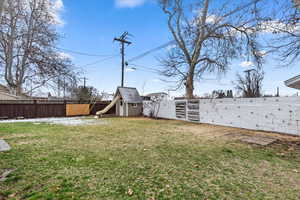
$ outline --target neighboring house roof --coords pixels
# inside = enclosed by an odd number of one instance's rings
[[[158,92],[156,93],[151,93],[146,95],[147,97],[156,96],[162,96],[169,95],[167,93],[163,92]]]
[[[120,95],[122,99],[125,103],[142,103],[143,101],[142,97],[139,94],[136,88],[124,87],[118,87],[116,93],[116,95]]]
[[[104,93],[102,93],[102,99],[100,100],[107,101],[112,101],[114,98],[114,94]]]
[[[287,87],[292,87],[290,88],[299,89],[300,91],[300,75],[294,77],[290,79],[289,79],[284,82]]]
[[[5,92],[1,92],[0,90],[0,100],[16,100],[20,99],[18,96],[12,95]]]
[[[1,92],[0,96],[1,94],[0,100],[8,100],[23,99],[28,99],[32,98],[30,96],[25,94],[26,93],[17,96],[11,93],[11,92],[7,86],[0,84],[0,94]]]
[[[9,93],[9,89],[4,85],[0,84],[0,92],[2,92]]]

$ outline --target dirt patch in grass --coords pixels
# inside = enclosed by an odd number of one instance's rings
[[[280,140],[273,144],[273,146],[286,146],[284,147],[288,148],[288,150],[299,150],[300,152],[300,139],[292,141],[284,140]]]
[[[228,133],[230,134],[226,134],[225,136],[234,140],[236,140],[250,144],[259,145],[264,146],[269,145],[277,141],[278,139],[277,137],[265,136],[266,135],[251,134],[233,133]]]
[[[277,155],[284,159],[293,159],[300,160],[300,140],[296,140],[292,141],[288,140],[279,140],[274,143],[270,145],[269,146],[268,148],[276,149],[278,150]],[[300,176],[300,172],[299,170],[299,174]]]
[[[184,123],[184,125],[176,126],[173,129],[174,132],[179,133],[188,133],[194,135],[192,136],[207,138],[207,139],[219,137],[223,136],[235,130],[234,128],[223,127],[210,125],[204,124],[192,124]]]
[[[219,138],[227,140],[227,139],[232,140],[238,140],[247,137],[252,137],[250,136],[265,138],[272,138],[285,141],[295,141],[300,140],[300,137],[296,136],[268,132],[260,131],[255,131],[249,130],[230,127],[219,126],[206,124],[199,124],[189,123],[183,122],[182,124],[178,126],[174,126],[171,130],[177,133],[186,134],[188,134],[187,133],[197,137],[207,138],[208,139]]]
[[[105,125],[108,123],[105,121],[100,119],[96,119],[84,117],[63,117],[61,118],[39,118],[31,119],[11,120],[0,120],[0,124],[2,123],[6,124],[13,123],[32,123],[35,125],[39,125],[42,123],[52,124],[56,125],[71,126],[75,126],[94,125],[98,125],[103,124],[101,125]]]
[[[38,136],[38,134],[23,133],[21,134],[10,134],[3,137],[5,139],[16,139],[21,138],[25,138],[29,139],[27,138]]]
[[[19,145],[32,145],[30,144],[41,145],[46,143],[49,141],[46,139],[31,139],[33,140],[18,141],[14,144]]]
[[[154,119],[143,117],[132,117],[124,118],[120,117],[119,119],[126,119],[126,121],[153,121]]]
[[[227,138],[235,140],[242,140],[246,138],[251,138],[251,137],[263,140],[266,139],[266,140],[271,139],[269,140],[274,140],[267,144],[264,145],[269,145],[276,142],[276,141],[291,142],[295,142],[300,141],[300,137],[299,136],[295,136],[277,133],[266,132],[262,131],[252,131],[248,130],[238,129],[235,128],[232,132],[228,132],[230,133],[224,135],[226,139]]]

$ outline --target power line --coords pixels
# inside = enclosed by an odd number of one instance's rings
[[[76,67],[80,70],[81,70],[82,75],[83,74],[85,74],[88,72],[83,68],[90,66],[98,64],[102,62],[103,62],[107,61],[116,57],[119,57],[117,56],[112,56],[99,60],[95,61],[91,63],[90,63],[80,66]]]
[[[139,68],[135,70],[146,72],[149,73],[158,74],[158,72],[151,70],[143,69]]]
[[[136,71],[137,70],[141,70],[141,69],[145,71],[145,70],[150,71],[154,73],[160,73],[160,71],[159,70],[154,68],[155,67],[147,67],[142,65],[130,64],[131,65],[135,66]]]
[[[157,47],[143,53],[128,60],[128,62],[130,62],[135,61],[144,57],[154,52],[167,47],[175,43],[175,41],[173,40],[171,41],[169,41],[169,42]]]
[[[82,55],[83,56],[98,57],[103,57],[114,56],[112,55],[107,55],[95,54],[83,52],[77,51],[72,50],[59,47],[55,47],[56,49],[61,50],[68,52],[72,54]]]
[[[85,67],[93,65],[98,64],[105,61],[109,60],[113,58],[118,57],[118,55],[113,55],[115,56],[110,56],[106,58],[95,61],[81,66],[81,67]]]
[[[160,70],[155,68],[156,67],[163,67],[158,65],[157,66],[149,67],[141,65],[133,64],[133,63],[129,65],[135,66],[134,67],[134,69],[140,71],[149,72],[155,74],[160,74],[161,72]],[[218,81],[218,79],[214,78],[203,78],[202,76],[201,81]],[[225,85],[230,85],[228,84],[220,83],[220,82],[217,84],[222,85],[222,84]]]

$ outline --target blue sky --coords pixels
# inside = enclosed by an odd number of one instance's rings
[[[120,85],[121,72],[119,43],[113,43],[113,38],[121,35],[124,31],[128,31],[133,36],[129,39],[134,43],[126,48],[126,58],[128,59],[168,42],[172,39],[166,25],[166,18],[154,0],[67,0],[63,0],[64,7],[61,18],[65,23],[58,28],[64,37],[60,42],[59,46],[66,49],[94,54],[106,55],[103,57],[97,57],[81,56],[65,51],[65,53],[71,54],[74,64],[83,69],[81,75],[88,78],[88,84],[96,87],[99,91],[114,92],[116,87]],[[160,81],[160,76],[146,68],[155,68],[158,64],[157,57],[164,54],[167,49],[159,51],[132,63],[136,65],[137,71],[126,72],[125,76],[126,86],[137,87],[140,92],[145,94],[151,92],[166,91],[170,88],[167,83]],[[295,94],[298,90],[290,89],[284,86],[283,81],[296,75],[300,74],[300,69],[296,64],[287,68],[279,68],[274,60],[268,59],[264,67],[266,74],[264,85],[264,91],[269,94],[274,94],[278,85],[283,95],[290,95]],[[240,60],[232,63],[230,71],[224,76],[218,78],[213,75],[207,75],[206,80],[196,83],[195,90],[195,94],[202,95],[216,89],[233,89],[232,82],[235,78],[236,73],[249,69],[240,63],[246,60]],[[171,95],[179,95],[184,94],[183,90],[175,92],[171,92]],[[115,56],[105,61],[99,61],[110,57],[107,56]]]

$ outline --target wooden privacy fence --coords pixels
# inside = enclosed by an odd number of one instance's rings
[[[19,117],[30,118],[54,117],[64,117],[66,112],[65,110],[65,106],[64,102],[47,102],[29,101],[25,100],[27,101],[1,101],[0,104],[0,118],[15,118]]]
[[[94,115],[97,111],[101,110],[107,106],[111,101],[105,101],[97,102],[93,105],[89,104],[80,104],[75,101],[59,101],[37,100],[14,100],[12,101],[0,101],[0,119],[12,119],[21,117],[24,118],[33,118],[56,117],[76,116],[89,115]],[[110,114],[115,114],[115,106],[107,113]]]
[[[89,115],[90,113],[90,104],[67,104],[66,107],[66,116],[72,116]]]

